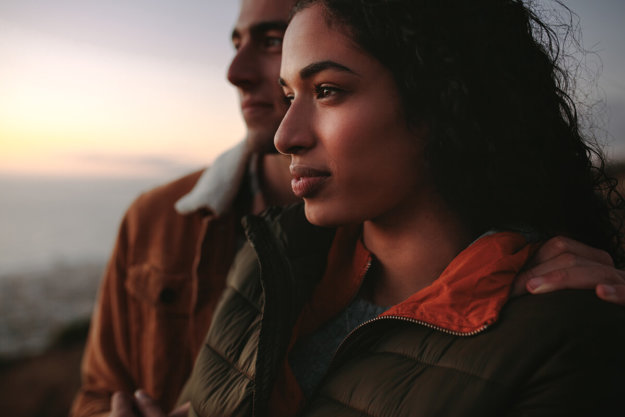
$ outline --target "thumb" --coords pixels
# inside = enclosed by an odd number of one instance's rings
[[[135,402],[137,407],[144,417],[166,417],[160,407],[153,398],[150,397],[145,391],[141,390],[137,390],[134,394],[135,398]]]

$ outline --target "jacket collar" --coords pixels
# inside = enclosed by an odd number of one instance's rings
[[[385,312],[380,317],[393,317],[411,320],[444,331],[466,335],[478,332],[496,321],[503,306],[508,299],[513,280],[537,248],[537,244],[529,244],[522,234],[511,232],[498,232],[481,237],[456,256],[439,277],[431,284]],[[359,231],[338,229],[332,246],[326,271],[308,307],[313,310],[304,321],[310,323],[314,329],[322,320],[327,319],[345,308],[357,293],[371,259],[371,255],[360,241]],[[302,326],[303,334],[313,329]]]
[[[219,156],[209,169],[205,170],[198,180],[194,188],[175,203],[175,209],[180,214],[189,214],[201,209],[209,210],[217,215],[221,215],[231,206],[234,199],[239,191],[248,167],[252,154],[245,140],[239,143]]]
[[[480,331],[496,321],[502,308],[508,299],[513,281],[537,248],[537,244],[529,244],[522,234],[511,232],[498,232],[480,238],[456,256],[439,277],[429,286],[416,293],[401,303],[392,307],[380,316],[405,318],[418,321],[442,330],[467,335]]]

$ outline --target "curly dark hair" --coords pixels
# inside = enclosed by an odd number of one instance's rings
[[[624,264],[620,233],[624,203],[616,188],[616,181],[606,175],[601,150],[582,137],[576,108],[569,91],[571,77],[560,65],[560,40],[555,31],[521,0],[299,0],[294,7],[292,15],[314,4],[322,5],[328,25],[337,25],[363,49],[391,71],[400,92],[408,121],[412,126],[427,126],[426,162],[439,191],[451,207],[476,234],[491,229],[527,228],[538,232],[543,236],[566,235],[609,252],[618,266]]]

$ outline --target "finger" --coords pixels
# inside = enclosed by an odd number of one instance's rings
[[[135,402],[137,407],[144,417],[166,417],[164,413],[161,409],[159,405],[143,390],[139,390],[135,392]]]
[[[188,415],[190,407],[190,403],[188,402],[173,410],[168,416],[169,417],[185,417]]]
[[[111,410],[110,417],[135,417],[136,415],[133,410],[133,401],[131,396],[127,393],[120,391],[113,393],[111,400]]]
[[[565,253],[569,253],[588,260],[610,266],[614,266],[613,259],[606,251],[592,247],[578,241],[562,236],[557,236],[550,239],[539,248],[532,261],[534,265],[547,261]]]
[[[585,265],[552,271],[547,273],[530,279],[526,285],[527,290],[533,294],[545,293],[567,288],[572,289],[594,289],[598,284],[617,285],[622,285],[624,281],[623,272],[609,266],[596,265]]]
[[[625,306],[625,285],[615,285],[599,284],[596,288],[596,293],[598,297],[604,300],[621,306]]]
[[[583,268],[589,268],[592,272],[594,268],[600,269],[605,274],[605,268],[610,268],[611,271],[615,269],[568,253],[564,253],[541,263],[523,271],[516,277],[512,285],[511,295],[516,296],[524,294],[528,291],[527,286],[530,280],[547,277],[552,280],[565,279],[558,271],[573,270]],[[534,281],[533,288],[535,288],[542,284],[542,282]],[[581,288],[594,288],[594,285],[590,287],[585,286]],[[578,272],[579,275],[584,272]],[[586,278],[593,279],[590,276]],[[579,277],[582,279],[587,277]]]
[[[519,277],[525,279],[525,278],[529,279],[542,276],[554,271],[572,269],[582,267],[593,267],[595,266],[603,269],[607,265],[570,253],[563,253],[535,265],[530,268],[525,270],[519,274]]]

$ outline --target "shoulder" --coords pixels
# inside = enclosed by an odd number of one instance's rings
[[[614,411],[623,408],[622,399],[625,394],[625,309],[598,299],[592,291],[582,290],[564,290],[542,295],[527,295],[513,299],[502,310],[500,319],[484,336],[484,341],[497,346],[490,350],[496,366],[492,373],[496,376],[495,380],[513,387],[515,392],[511,415],[526,415],[527,410],[533,410],[533,415],[613,415]]]
[[[609,408],[621,404],[621,399],[625,392],[625,309],[598,299],[592,291],[576,290],[564,290],[548,294],[525,296],[512,300],[503,310],[499,324],[493,327],[493,333],[499,333],[498,339],[504,345],[516,339],[515,357],[509,357],[511,363],[522,365],[523,370],[519,369],[520,374],[525,373],[525,378],[520,378],[522,391],[529,393],[525,400],[542,407],[548,404],[559,404],[562,409],[576,409],[593,414],[591,410],[599,411],[599,406]],[[514,369],[516,365],[509,365],[507,369]]]
[[[132,204],[129,209],[129,213],[150,211],[157,210],[173,211],[175,202],[183,196],[192,190],[200,177],[205,170],[199,170],[154,188],[141,194]]]
[[[174,209],[175,202],[192,188],[203,171],[198,171],[143,193],[130,205],[123,218],[120,226],[117,243],[118,249],[126,254],[128,264],[134,264],[152,253],[156,253],[160,256],[164,255],[163,250],[169,251],[173,249],[172,245],[180,244],[182,240],[190,248],[200,232],[203,218],[202,213],[193,213],[189,215],[181,215]],[[157,248],[161,248],[157,252],[153,252]],[[180,255],[180,247],[177,251]]]
[[[499,321],[491,329],[506,338],[520,339],[512,334],[522,335],[527,342],[531,342],[531,346],[527,346],[527,351],[540,355],[547,351],[563,353],[552,358],[552,363],[567,366],[566,361],[578,364],[578,360],[574,356],[581,355],[588,360],[608,366],[608,361],[614,359],[621,367],[625,367],[625,356],[620,352],[625,352],[625,308],[601,300],[590,290],[563,290],[552,293],[539,295],[527,295],[513,299],[503,308]]]
[[[197,182],[203,171],[197,171],[142,193],[131,204],[125,214],[123,221],[123,226],[131,239],[135,233],[144,233],[149,229],[159,226],[175,224],[196,224],[202,216],[198,215],[180,215],[175,209],[175,205],[176,201],[189,192]]]
[[[501,313],[500,324],[507,326],[522,326],[535,329],[550,334],[557,333],[579,335],[594,332],[598,335],[608,328],[613,328],[610,333],[622,338],[625,334],[625,308],[600,300],[592,291],[584,290],[562,290],[556,292],[539,295],[527,295],[512,299],[504,308]]]

